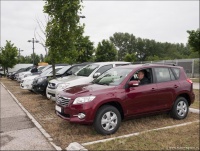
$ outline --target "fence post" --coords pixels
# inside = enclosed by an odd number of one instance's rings
[[[192,59],[192,73],[191,77],[194,78],[194,59]]]

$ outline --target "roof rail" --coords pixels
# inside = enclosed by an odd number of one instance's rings
[[[147,63],[143,64],[146,65],[159,64],[165,65],[178,66],[174,63],[162,63],[156,62],[158,63]]]

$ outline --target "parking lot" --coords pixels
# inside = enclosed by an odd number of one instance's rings
[[[199,120],[199,114],[190,113],[186,119],[182,120],[175,120],[171,118],[166,114],[162,114],[154,116],[139,118],[126,121],[123,121],[120,128],[114,135],[104,136],[97,134],[91,125],[85,125],[73,124],[63,120],[56,116],[54,108],[55,108],[55,102],[47,100],[44,96],[36,94],[32,92],[25,90],[20,89],[18,82],[14,81],[4,78],[2,78],[1,81],[6,87],[18,100],[41,125],[47,132],[52,138],[54,143],[64,149],[72,142],[85,143],[102,139],[110,138],[137,132],[141,132],[147,130],[168,126],[189,122]]]

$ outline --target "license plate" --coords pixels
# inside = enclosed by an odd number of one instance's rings
[[[55,110],[61,113],[61,107],[60,107],[56,105],[55,108]]]

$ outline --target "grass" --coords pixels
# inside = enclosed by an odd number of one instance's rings
[[[109,138],[128,134],[136,132],[140,132],[146,130],[183,123],[199,119],[198,115],[193,113],[189,113],[187,118],[183,120],[175,120],[171,118],[166,114],[161,114],[159,115],[146,117],[123,121],[119,129],[114,135],[104,136],[97,134],[93,127],[89,125],[82,125],[70,123],[58,117],[55,113],[55,103],[46,99],[44,96],[32,93],[27,90],[23,90],[19,87],[19,83],[5,78],[1,78],[1,82],[12,92],[19,101],[32,115],[50,135],[53,139],[54,143],[64,149],[71,143],[74,142],[84,143],[101,139]],[[153,135],[150,139],[154,139]]]
[[[199,95],[199,90],[195,89],[193,89],[193,91],[195,95],[195,99],[194,103],[190,106],[191,108],[200,109],[200,102],[199,98],[200,100]]]
[[[194,78],[190,80],[194,81],[192,82],[199,83],[199,78]]]
[[[199,150],[199,123],[196,122],[189,125],[174,128],[170,129],[153,131],[144,133],[137,136],[133,136],[128,138],[118,139],[102,143],[95,144],[91,145],[85,147],[90,150],[142,150]]]

